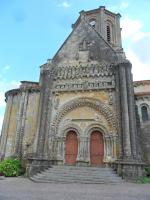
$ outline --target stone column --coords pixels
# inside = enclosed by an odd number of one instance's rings
[[[129,124],[130,124],[129,118],[128,101],[127,88],[126,73],[126,69],[127,63],[126,62],[124,63],[120,63],[119,66],[119,72],[120,88],[120,92],[121,110],[121,119],[123,142],[123,153],[125,158],[131,158],[131,152],[130,135],[130,128]]]
[[[91,160],[90,155],[91,157],[90,152],[91,154],[90,149],[90,137],[87,137],[87,160],[90,164],[90,158]]]
[[[77,160],[80,161],[84,162],[88,161],[88,138],[86,137],[80,137],[79,140],[80,144],[77,146],[79,146],[78,151],[78,156]]]
[[[108,137],[108,154],[110,158],[112,155],[111,140],[111,137]]]
[[[117,14],[115,22],[116,22],[116,31],[115,29],[116,33],[116,46],[121,48],[122,47],[121,40],[121,34],[120,23],[120,19],[121,15],[119,14]]]
[[[114,139],[112,135],[110,138],[111,153],[111,157],[113,160],[114,156],[114,140],[113,142]]]
[[[108,160],[110,150],[109,152],[109,137],[108,136],[105,138],[106,142],[106,160]]]
[[[116,136],[114,136],[113,139],[113,154],[115,160],[117,158],[116,147]]]
[[[63,138],[59,138],[57,139],[58,143],[58,148],[57,155],[57,159],[62,160],[63,160]]]
[[[6,147],[7,143],[7,138],[8,134],[9,124],[11,112],[13,100],[13,96],[11,93],[11,95],[7,97],[6,95],[6,98],[7,102],[6,109],[4,117],[2,129],[1,135],[0,152],[0,159],[3,159],[5,156]]]
[[[106,137],[104,137],[104,161],[106,161],[107,153],[107,146]]]
[[[43,66],[42,67],[40,81],[40,99],[39,108],[38,119],[37,140],[37,145],[36,156],[39,158],[43,158],[47,156],[45,150],[46,149],[48,149],[48,146],[47,148],[45,147],[45,143],[48,145],[48,141],[46,143],[46,136],[48,140],[48,132],[50,120],[49,122],[48,118],[49,110],[51,106],[52,103],[51,98],[51,91],[53,80],[53,75],[50,63],[48,63]]]
[[[105,21],[105,16],[104,12],[105,8],[104,6],[100,6],[100,32],[105,39],[107,38],[106,33],[106,28],[104,23]]]
[[[118,154],[118,159],[122,159],[123,157],[123,141],[122,130],[121,113],[122,115],[121,110],[121,103],[120,98],[121,94],[120,87],[120,78],[119,69],[119,65],[118,65],[114,66],[114,67],[116,71],[115,71],[116,87],[116,109],[118,120],[118,126],[119,124],[118,129],[118,150],[119,156]]]
[[[131,63],[128,63],[128,66],[126,68],[126,74],[127,86],[128,102],[129,115],[130,129],[130,133],[131,145],[133,158],[136,158],[137,156],[137,149],[136,147],[137,135],[136,120],[135,109],[134,94],[133,83],[131,71]]]
[[[114,154],[115,156],[115,147],[114,136],[112,136],[111,139],[112,151],[112,156],[113,160],[115,158]]]

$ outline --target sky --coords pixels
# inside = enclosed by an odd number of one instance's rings
[[[121,14],[122,41],[124,50],[128,59],[132,62],[132,70],[134,80],[143,80],[150,79],[150,58],[149,54],[150,42],[150,0],[79,0],[0,0],[0,131],[2,124],[5,107],[5,100],[4,93],[9,90],[18,87],[21,80],[34,81],[38,81],[40,71],[39,66],[45,63],[49,59],[53,57],[58,49],[64,41],[71,31],[71,26],[77,19],[81,10],[89,10],[97,8],[100,6],[104,6],[110,11]]]

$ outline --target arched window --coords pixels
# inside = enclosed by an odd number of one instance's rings
[[[144,122],[148,121],[148,111],[147,106],[143,105],[141,108],[142,120]]]
[[[89,21],[90,25],[94,28],[96,27],[96,19],[90,19]]]
[[[112,43],[113,43],[113,23],[112,22],[108,20],[106,24],[106,36],[107,42]]]
[[[110,27],[111,26],[107,25],[107,40],[110,44],[111,40],[111,34]]]

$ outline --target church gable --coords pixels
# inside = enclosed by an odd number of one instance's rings
[[[76,65],[80,63],[99,62],[105,61],[107,63],[114,63],[117,59],[116,53],[113,49],[87,21],[83,18],[82,17],[80,21],[78,24],[74,29],[70,35],[56,54],[53,59],[53,63],[57,66],[61,67],[69,64],[70,65]]]
[[[53,90],[58,92],[61,91],[76,91],[93,89],[96,90],[109,88],[107,89],[115,88],[115,80],[113,63],[117,62],[117,57],[115,52],[113,49],[100,35],[83,17],[81,20],[59,50],[54,57],[52,61],[55,67],[55,79],[53,87]]]

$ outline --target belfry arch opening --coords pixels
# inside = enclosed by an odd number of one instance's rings
[[[111,43],[110,44],[114,42],[114,40],[113,33],[114,35],[113,30],[113,23],[112,22],[108,20],[106,26],[106,36],[107,42]]]

